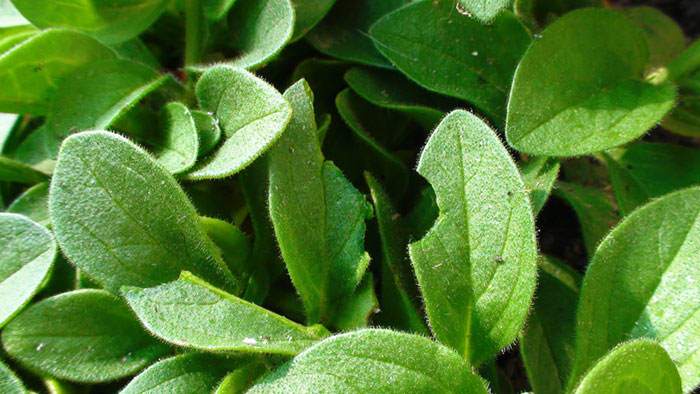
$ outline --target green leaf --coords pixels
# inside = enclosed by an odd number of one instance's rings
[[[550,0],[514,0],[514,10],[516,14],[534,30],[539,30],[540,27],[549,24],[559,17],[578,8],[593,7],[599,7],[603,5],[603,0],[558,0],[554,1]]]
[[[582,234],[588,255],[593,256],[600,242],[618,222],[620,218],[616,208],[612,202],[612,198],[603,191],[598,189],[565,182],[558,182],[554,191],[556,196],[565,200],[574,210],[581,226]]]
[[[34,25],[40,28],[59,27],[78,30],[95,37],[106,43],[115,43],[125,41],[136,36],[147,28],[157,19],[167,6],[169,0],[124,0],[107,2],[95,0],[46,0],[39,3],[31,0],[11,0],[17,9]]]
[[[203,110],[213,112],[225,136],[223,144],[211,154],[197,164],[187,177],[196,180],[203,179],[222,178],[238,173],[268,149],[280,136],[286,127],[291,117],[291,110],[289,105],[277,90],[252,74],[244,70],[226,66],[218,66],[210,69],[201,77],[196,86],[197,97]]]
[[[0,361],[0,392],[7,394],[27,394],[29,393],[20,379],[16,375],[5,363]]]
[[[164,84],[170,77],[165,75],[159,76],[156,71],[144,65],[123,59],[108,59],[101,61],[95,61],[78,68],[64,79],[57,89],[48,107],[49,112],[44,126],[31,134],[19,147],[16,155],[20,160],[33,164],[56,158],[62,141],[70,135],[85,130],[110,128],[133,107],[146,96]]]
[[[229,14],[228,22],[229,30],[227,34],[226,50],[234,53],[232,58],[225,61],[227,65],[248,69],[260,68],[277,56],[292,37],[295,22],[294,11],[291,0],[236,0]],[[196,65],[189,68],[195,71],[207,71],[208,65]],[[217,64],[222,59],[216,59]]]
[[[182,270],[189,270],[226,289],[236,289],[239,285],[226,267],[216,249],[199,225],[196,212],[172,176],[144,151],[124,138],[107,132],[85,132],[70,137],[63,143],[50,189],[49,208],[57,240],[68,259],[107,289],[114,292],[124,285],[148,287],[176,279]]]
[[[600,244],[584,278],[577,314],[576,357],[569,385],[570,389],[596,361],[619,343],[631,338],[647,337],[658,341],[667,351],[678,367],[683,383],[684,391],[691,391],[700,381],[700,361],[697,351],[700,346],[700,336],[695,335],[700,320],[696,301],[700,296],[700,275],[696,264],[700,243],[700,188],[692,188],[669,194],[638,209],[622,221]]]
[[[205,217],[200,217],[200,224],[209,237],[219,249],[223,259],[226,263],[230,271],[245,284],[256,267],[250,259],[250,243],[246,235],[233,224],[215,218]]]
[[[199,149],[198,156],[200,157],[204,156],[213,150],[219,143],[222,137],[222,133],[216,118],[209,114],[203,111],[193,110],[191,113],[195,123],[199,136]]]
[[[306,327],[218,289],[185,271],[179,280],[152,288],[144,289],[126,287],[122,288],[122,294],[147,330],[162,340],[180,346],[213,352],[263,353],[267,354],[294,355],[326,334],[325,328],[318,326]]]
[[[673,60],[684,51],[686,44],[686,38],[680,26],[671,18],[656,8],[646,6],[629,8],[624,10],[624,14],[642,29],[649,49],[649,63],[648,65],[651,69],[668,65]]]
[[[482,22],[489,23],[501,12],[511,6],[513,0],[457,0],[457,10],[462,14],[470,17],[474,16]]]
[[[380,107],[404,112],[413,118],[427,129],[433,129],[444,116],[447,111],[458,106],[455,102],[445,97],[428,92],[398,73],[387,70],[353,67],[343,77],[353,91],[366,100],[375,105]]]
[[[32,185],[38,183],[46,181],[48,176],[44,173],[24,163],[8,158],[4,156],[0,156],[0,181],[13,182]]]
[[[20,26],[4,27],[0,27],[0,53],[8,51],[16,45],[36,34],[39,31],[34,27],[30,25],[18,25]],[[10,0],[2,0],[8,2]]]
[[[330,12],[306,37],[310,44],[319,51],[327,55],[340,59],[367,65],[390,68],[391,64],[378,52],[369,36],[369,29],[378,19],[396,9],[410,2],[410,0],[337,0],[335,5]]]
[[[229,11],[236,1],[237,0],[203,0],[202,5],[205,15],[210,19],[214,20],[218,20],[224,17]]]
[[[677,370],[669,356],[658,343],[647,340],[633,340],[616,347],[595,365],[585,376],[574,392],[576,394],[607,394],[633,392],[643,392],[651,394],[661,394],[682,393],[680,377]]]
[[[522,164],[520,168],[526,189],[529,193],[533,208],[534,216],[538,214],[547,201],[557,178],[558,178],[560,166],[559,161],[553,158],[543,157],[536,157]]]
[[[86,64],[104,59],[114,58],[115,54],[112,50],[95,40],[82,34],[71,31],[49,29],[34,35],[12,49],[0,55],[0,86],[5,86],[0,93],[0,112],[29,113],[39,115],[46,114],[48,110],[48,100],[59,79]]]
[[[269,199],[270,213],[281,252],[291,279],[302,300],[309,323],[325,322],[331,320],[333,304],[351,295],[361,280],[370,258],[364,250],[365,221],[368,209],[366,200],[331,162],[325,161],[318,142],[312,102],[312,93],[303,80],[288,89],[284,96],[290,103],[294,113],[289,126],[280,140],[269,153],[270,191]]]
[[[336,393],[340,392],[403,393],[455,393],[484,394],[488,392],[484,381],[472,372],[469,365],[451,350],[424,337],[392,331],[375,329],[366,329],[331,337],[308,349],[280,368],[257,383],[248,393],[252,394],[273,393]]]
[[[116,297],[102,290],[78,290],[46,299],[32,306],[17,317],[3,330],[2,337],[3,346],[10,356],[35,373],[78,382],[93,383],[113,380],[132,375],[168,352],[169,348],[147,335],[124,303]]]
[[[47,229],[23,216],[9,213],[0,213],[0,328],[9,321],[22,309],[41,288],[47,280],[57,253],[56,245],[52,235]]]
[[[406,164],[395,154],[387,149],[372,136],[371,130],[376,130],[374,119],[386,114],[377,111],[377,109],[349,89],[345,89],[336,96],[336,109],[345,123],[370,151],[372,156],[378,161],[377,175],[381,177],[393,195],[403,195],[408,185],[409,170]],[[369,162],[365,165],[371,168]]]
[[[520,151],[535,155],[556,156],[573,156],[605,150],[628,142],[641,136],[658,122],[673,107],[676,94],[672,84],[653,85],[642,80],[649,58],[643,31],[621,14],[611,10],[590,8],[572,12],[552,23],[530,47],[521,62],[515,76],[509,102],[506,133],[509,144]]]
[[[252,362],[235,370],[227,375],[220,383],[213,393],[216,394],[241,394],[247,391],[252,385],[255,380],[262,374],[268,371],[266,367],[259,362]]]
[[[381,303],[382,307],[381,318],[392,327],[411,331],[422,334],[428,334],[422,317],[419,313],[419,298],[412,269],[407,255],[408,235],[405,228],[405,223],[393,206],[389,197],[376,179],[370,173],[365,173],[365,178],[370,191],[374,206],[381,245]]]
[[[605,155],[609,173],[618,206],[624,215],[631,213],[634,209],[652,199],[683,188],[700,184],[700,150],[672,144],[652,143],[639,142],[611,152]]]
[[[428,141],[419,160],[417,170],[434,188],[440,213],[434,225],[422,239],[409,245],[409,251],[423,296],[430,326],[437,339],[455,349],[466,359],[475,365],[487,360],[513,341],[523,325],[535,287],[537,252],[532,208],[518,169],[494,132],[482,120],[467,111],[459,110],[451,113],[442,121]]]
[[[579,274],[563,263],[552,258],[542,256],[538,263],[540,271],[534,305],[520,339],[520,351],[530,384],[535,392],[543,394],[559,394],[564,392],[574,356],[574,341],[576,310],[581,279]]]
[[[373,315],[378,312],[378,302],[374,287],[374,278],[371,272],[368,272],[358,286],[354,293],[349,297],[339,303],[336,310],[332,324],[336,331],[348,331],[367,327]]]
[[[301,38],[320,22],[326,14],[330,11],[336,0],[291,0],[294,9],[295,23],[293,36],[291,40],[295,41]]]
[[[197,128],[191,112],[184,104],[177,102],[170,102],[162,108],[163,126],[164,130],[161,130],[162,135],[147,140],[147,144],[152,150],[157,162],[160,164],[172,174],[180,174],[190,169],[196,162],[199,151],[199,136]]]
[[[159,361],[152,365],[137,376],[125,387],[121,390],[119,394],[135,394],[158,393],[183,394],[212,392],[222,378],[236,365],[235,361],[212,355],[196,353],[187,353]]]
[[[679,81],[679,94],[678,103],[671,113],[666,116],[662,122],[662,128],[676,134],[689,137],[696,137],[700,135],[700,72],[696,72]]]
[[[379,20],[369,31],[377,47],[394,65],[411,79],[426,89],[468,101],[499,124],[505,117],[506,100],[517,64],[530,43],[530,38],[524,26],[510,13],[503,13],[488,26],[456,11],[454,1],[439,1],[425,0],[413,3],[394,12]]]
[[[691,44],[678,56],[668,65],[669,79],[676,82],[679,82],[700,69],[700,40],[696,40]]]

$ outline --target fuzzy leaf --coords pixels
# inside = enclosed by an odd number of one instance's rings
[[[543,157],[536,157],[525,163],[521,167],[522,177],[530,196],[533,207],[533,212],[536,217],[547,201],[559,173],[560,166],[559,161],[553,158]]]
[[[48,100],[59,79],[86,64],[104,59],[115,58],[115,53],[110,49],[94,39],[77,32],[57,29],[49,29],[29,37],[11,50],[0,55],[0,86],[4,87],[0,92],[0,112],[30,113],[38,115],[46,114],[48,110]]]
[[[501,123],[505,117],[505,110],[508,93],[516,66],[530,42],[530,38],[524,26],[510,13],[505,13],[496,18],[492,24],[484,25],[477,20],[457,12],[453,1],[439,1],[426,0],[413,3],[386,16],[373,25],[370,33],[377,48],[400,70],[410,78],[426,89],[465,100],[473,104],[496,122]],[[412,26],[422,26],[418,30]]]
[[[476,365],[492,357],[513,341],[523,325],[535,287],[537,253],[532,208],[523,182],[516,166],[494,132],[479,118],[468,112],[460,110],[451,113],[442,121],[428,141],[419,160],[417,170],[434,188],[440,213],[434,225],[422,239],[409,245],[409,250],[423,296],[430,326],[437,339],[455,349],[466,359]]]
[[[573,387],[596,361],[619,343],[631,338],[647,337],[658,341],[667,351],[678,367],[685,391],[691,391],[700,381],[700,336],[695,335],[700,324],[697,304],[694,300],[700,299],[700,274],[697,268],[696,257],[700,251],[700,188],[691,188],[667,195],[646,205],[629,215],[601,242],[584,278],[577,314],[576,357],[568,387]]]
[[[4,362],[0,362],[0,392],[7,394],[27,394],[29,393],[20,379],[16,375]]]
[[[666,351],[658,343],[647,340],[634,340],[616,347],[595,365],[586,375],[573,393],[578,394],[607,394],[641,392],[652,394],[678,394],[682,393],[680,377],[676,368]]]
[[[475,17],[481,21],[487,23],[491,22],[499,13],[511,6],[512,0],[458,0],[457,3],[458,10],[460,13]]]
[[[200,227],[195,210],[172,176],[144,151],[122,137],[105,132],[85,132],[70,137],[63,143],[51,185],[49,203],[51,218],[59,245],[69,260],[110,291],[117,291],[122,285],[152,286],[176,279],[182,270],[189,270],[226,289],[235,289],[239,286],[228,270],[214,246]]]
[[[198,156],[203,157],[214,149],[219,143],[222,137],[222,133],[216,118],[209,114],[203,111],[193,110],[191,113],[195,123],[199,136],[199,149]]]
[[[2,327],[20,311],[41,288],[47,280],[57,253],[56,245],[52,235],[47,229],[23,216],[9,213],[0,213],[0,327]]]
[[[623,144],[639,137],[660,121],[673,106],[676,95],[674,87],[669,84],[653,85],[642,80],[650,57],[642,30],[616,11],[590,8],[572,12],[552,23],[530,47],[521,62],[515,76],[509,102],[506,133],[509,144],[517,150],[531,154],[549,156],[572,156],[601,151]]]
[[[13,201],[7,209],[7,212],[19,214],[23,215],[43,226],[50,226],[50,218],[48,210],[48,183],[42,182],[31,187]]]
[[[78,290],[46,299],[32,306],[17,317],[3,330],[2,337],[3,346],[10,356],[35,373],[46,374],[62,379],[87,383],[110,381],[134,374],[168,352],[169,348],[149,336],[142,328],[124,303],[116,297],[103,290]]]
[[[389,394],[396,393],[454,393],[487,394],[487,390],[484,381],[472,372],[468,364],[451,350],[424,337],[385,330],[367,329],[339,335],[329,338],[308,349],[257,383],[248,393],[252,394],[275,393],[317,393],[360,392]]]
[[[369,257],[364,250],[365,221],[368,209],[366,200],[331,162],[325,161],[320,149],[314,117],[311,91],[303,80],[290,87],[285,93],[285,97],[291,104],[294,114],[287,130],[269,154],[270,188],[269,202],[272,221],[281,252],[291,279],[303,302],[309,323],[331,320],[332,305],[351,295],[363,276]]]
[[[291,116],[291,108],[279,92],[262,80],[244,70],[226,66],[218,66],[210,69],[201,77],[196,86],[196,92],[202,109],[214,113],[225,136],[224,142],[215,151],[198,163],[188,177],[192,179],[207,179],[227,177],[241,171],[269,148],[279,137],[286,127]]]
[[[180,346],[213,352],[231,352],[294,355],[325,335],[325,329],[321,327],[306,327],[225,292],[212,286],[189,273],[184,272],[179,280],[152,288],[142,289],[131,287],[123,287],[122,294],[147,330],[162,340]]]
[[[190,111],[184,104],[177,102],[172,102],[163,107],[163,129],[157,139],[151,139],[147,142],[152,151],[158,163],[159,163],[172,174],[180,174],[190,169],[196,162],[199,150],[199,134],[192,115]]]
[[[152,365],[137,376],[125,387],[121,390],[119,394],[131,394],[164,393],[175,394],[210,393],[227,373],[237,365],[233,360],[227,360],[222,357],[207,354],[193,353],[187,353],[162,360]]]

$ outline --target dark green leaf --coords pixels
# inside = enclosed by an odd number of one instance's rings
[[[370,33],[378,49],[400,70],[420,85],[432,91],[463,99],[473,104],[500,125],[505,117],[506,100],[516,66],[530,42],[530,38],[524,26],[510,13],[504,13],[487,26],[477,20],[456,12],[454,1],[442,1],[422,0],[402,8],[380,19],[372,28]]]
[[[417,169],[434,187],[440,214],[434,225],[421,240],[410,244],[409,251],[423,295],[430,326],[437,339],[457,350],[461,356],[475,364],[488,360],[513,341],[523,325],[535,287],[537,252],[532,208],[518,169],[494,132],[481,120],[471,113],[459,110],[451,113],[442,121],[430,138],[422,153]]]
[[[310,30],[319,23],[324,16],[330,11],[331,7],[335,4],[336,0],[291,0],[294,10],[294,15],[295,19],[294,30],[292,41],[296,41],[305,35]]]
[[[196,213],[186,196],[169,173],[155,162],[146,152],[122,137],[104,132],[87,132],[68,137],[62,146],[54,176],[51,183],[49,204],[52,221],[60,248],[76,266],[111,291],[117,291],[122,285],[151,286],[176,279],[182,270],[190,270],[226,289],[237,289],[239,285],[226,267],[218,252],[199,225]]]
[[[635,7],[624,10],[625,15],[629,18],[642,29],[649,49],[649,62],[648,67],[652,69],[658,67],[666,66],[680,54],[684,51],[686,44],[686,38],[681,28],[672,18],[655,8],[644,6],[642,7]]]
[[[102,290],[77,290],[44,300],[32,306],[16,318],[3,330],[2,337],[3,346],[9,355],[34,372],[72,381],[91,383],[108,381],[132,375],[168,352],[168,348],[146,334],[125,304],[116,297]]]
[[[32,185],[38,183],[46,181],[48,176],[44,173],[24,163],[8,158],[4,156],[0,156],[0,181],[13,182]]]
[[[0,362],[0,392],[7,394],[27,394],[29,393],[22,382],[8,366],[4,362]]]

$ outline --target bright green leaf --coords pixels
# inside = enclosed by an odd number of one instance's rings
[[[638,138],[660,121],[673,106],[676,95],[674,87],[669,84],[653,85],[642,80],[649,58],[645,37],[641,29],[619,13],[609,10],[591,8],[572,12],[552,23],[530,47],[521,62],[515,76],[509,102],[506,133],[509,144],[516,149],[530,154],[550,156],[573,156],[605,150]]]
[[[7,209],[7,212],[12,213],[20,214],[25,216],[41,225],[46,226],[50,225],[50,219],[48,209],[48,183],[42,182],[31,187],[13,201]]]
[[[59,79],[86,64],[100,60],[114,58],[115,54],[112,50],[95,40],[82,34],[71,31],[50,29],[32,36],[18,45],[11,51],[0,54],[0,86],[4,86],[0,94],[0,111],[4,112],[31,113],[39,115],[47,113],[50,94],[55,88]]]
[[[199,136],[199,149],[198,156],[204,156],[213,150],[219,143],[222,137],[222,133],[218,123],[218,120],[212,115],[202,111],[195,110],[191,111]]]
[[[557,159],[545,157],[535,157],[521,165],[521,170],[526,189],[529,193],[533,208],[534,215],[536,216],[544,206],[548,199],[555,182],[559,174],[560,165]]]
[[[10,356],[34,372],[72,381],[89,383],[109,381],[132,375],[168,352],[169,348],[148,336],[125,304],[115,296],[102,290],[77,290],[44,300],[32,306],[17,317],[3,330],[2,337],[3,346]]]
[[[165,341],[180,346],[214,352],[262,353],[269,354],[294,355],[325,335],[325,329],[318,326],[306,327],[285,318],[216,288],[189,273],[184,272],[179,280],[156,287],[147,289],[128,287],[123,288],[122,294],[143,324],[150,332]]]
[[[456,11],[454,1],[442,1],[422,0],[402,8],[380,19],[372,28],[370,32],[376,46],[394,65],[411,79],[429,90],[465,100],[473,104],[497,123],[502,123],[505,113],[507,97],[517,64],[530,42],[530,38],[524,26],[510,13],[503,13],[488,26]]]
[[[457,0],[457,11],[464,15],[471,17],[473,16],[485,23],[489,23],[502,11],[510,7],[513,0]]]
[[[52,235],[47,229],[23,216],[15,214],[0,213],[0,328],[4,325],[20,311],[41,288],[47,280],[57,253],[56,245]]]
[[[200,227],[195,210],[172,176],[144,151],[121,136],[104,132],[85,132],[70,137],[63,143],[50,189],[49,207],[56,237],[63,252],[75,265],[108,289],[114,292],[124,285],[148,287],[176,279],[182,270],[189,270],[226,289],[237,289],[237,285],[214,246]]]
[[[227,66],[218,66],[210,69],[199,79],[196,90],[202,110],[211,111],[218,120],[225,137],[224,141],[220,147],[196,165],[194,170],[189,174],[189,179],[206,179],[227,177],[241,171],[269,148],[279,137],[286,127],[291,116],[291,110],[289,105],[278,91],[254,75],[243,70]]]
[[[147,140],[147,144],[152,151],[158,163],[160,164],[172,174],[179,174],[184,172],[191,168],[196,162],[199,151],[199,136],[197,128],[191,112],[184,104],[177,102],[173,102],[163,106],[163,130],[160,130],[161,135]]]
[[[450,393],[487,394],[488,390],[483,380],[472,372],[469,365],[451,350],[424,337],[385,330],[367,329],[334,336],[321,342],[302,353],[270,375],[266,376],[250,390],[249,394],[278,393],[337,393],[342,392],[396,394],[409,392],[418,394],[439,392]]]
[[[437,339],[455,349],[466,359],[476,365],[494,356],[513,341],[523,325],[535,287],[537,252],[532,208],[522,179],[516,166],[494,132],[481,119],[468,112],[459,110],[451,113],[442,121],[428,141],[419,160],[417,171],[426,178],[434,188],[440,213],[434,225],[422,239],[409,245],[409,251],[423,296],[430,326]]]
[[[351,295],[363,276],[369,260],[364,248],[365,220],[368,208],[366,200],[331,162],[325,161],[319,145],[312,102],[312,94],[304,81],[300,81],[288,89],[284,96],[292,106],[294,114],[287,130],[269,154],[270,188],[269,204],[276,237],[289,274],[303,302],[309,323],[331,320],[332,305]]]
[[[658,343],[647,340],[634,340],[623,344],[615,348],[595,365],[586,375],[573,393],[578,394],[611,394],[641,392],[652,394],[679,394],[683,392],[681,388],[681,381],[677,370],[669,356]]]
[[[648,337],[659,342],[678,366],[685,391],[691,391],[700,381],[700,336],[696,335],[700,322],[695,300],[700,299],[700,274],[697,268],[697,256],[700,251],[700,188],[691,188],[667,195],[646,205],[629,215],[601,242],[584,278],[577,314],[576,357],[568,387],[573,387],[596,361],[619,343],[631,338]]]

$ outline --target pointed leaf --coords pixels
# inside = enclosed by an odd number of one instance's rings
[[[147,330],[162,340],[180,346],[213,352],[231,352],[294,355],[325,335],[325,330],[321,327],[306,327],[225,292],[212,286],[189,273],[184,272],[178,280],[154,288],[142,289],[131,287],[123,288],[122,294]]]
[[[628,142],[641,136],[658,122],[673,107],[676,94],[671,84],[653,85],[642,80],[649,56],[642,30],[621,14],[611,10],[589,8],[572,12],[552,23],[530,47],[521,62],[515,76],[508,106],[506,133],[509,144],[517,150],[531,154],[549,156],[573,156],[605,150]]]
[[[569,385],[573,387],[596,361],[619,343],[631,338],[648,337],[659,342],[677,365],[683,382],[683,391],[691,391],[700,381],[700,336],[695,335],[700,322],[696,300],[700,298],[700,273],[697,269],[697,256],[700,251],[700,188],[691,188],[667,195],[646,205],[629,215],[601,242],[584,278],[577,314],[576,357]]]
[[[107,132],[86,132],[69,137],[62,146],[54,176],[51,182],[49,204],[52,221],[59,245],[69,260],[110,291],[117,291],[122,285],[151,286],[176,279],[182,270],[190,270],[227,289],[236,289],[237,284],[209,239],[200,227],[195,210],[172,176],[144,151],[124,138]]]
[[[537,256],[532,208],[518,169],[494,132],[479,118],[468,112],[460,110],[451,113],[442,121],[428,141],[419,160],[417,171],[427,179],[435,190],[440,213],[434,225],[422,239],[409,245],[409,249],[424,300],[430,326],[437,339],[455,349],[466,359],[475,364],[488,360],[513,341],[523,325],[535,287],[536,265]]]

